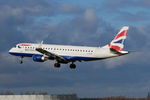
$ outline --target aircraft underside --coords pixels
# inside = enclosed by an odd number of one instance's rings
[[[75,69],[76,68],[76,64],[75,66],[74,62],[79,61],[79,62],[83,61],[87,61],[100,60],[104,58],[87,57],[77,56],[61,56],[66,59],[66,61],[59,59],[61,60],[57,59],[56,61],[56,58],[52,57],[48,57],[45,59],[44,57],[42,61],[41,58],[42,57],[44,56],[39,54],[24,53],[16,53],[18,52],[14,53],[15,52],[11,53],[10,51],[10,54],[17,56],[21,57],[20,58],[20,64],[24,63],[23,62],[23,58],[26,57],[32,57],[33,59],[33,61],[38,62],[43,62],[49,60],[55,60],[54,67],[59,68],[61,67],[61,64],[66,64],[71,63],[69,67],[72,69]],[[35,57],[37,58],[34,58]]]

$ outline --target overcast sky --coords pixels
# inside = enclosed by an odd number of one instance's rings
[[[9,89],[17,93],[28,91],[34,91],[47,92],[51,94],[77,93],[79,97],[96,97],[117,96],[140,97],[145,97],[150,90],[150,52],[149,54],[150,46],[150,9],[150,0],[0,0],[0,70],[0,91],[9,90]],[[19,58],[12,56],[8,54],[8,50],[12,47],[21,42],[31,42],[38,43],[43,40],[45,44],[46,43],[69,45],[96,46],[102,46],[110,42],[115,35],[118,31],[124,25],[130,26],[128,37],[126,41],[125,49],[131,51],[136,51],[128,55],[120,57],[107,60],[88,62],[77,63],[77,69],[73,70],[69,69],[69,65],[63,65],[59,70],[53,67],[54,61],[48,61],[43,63],[33,62],[32,58],[24,58],[24,64],[20,65],[19,62]]]

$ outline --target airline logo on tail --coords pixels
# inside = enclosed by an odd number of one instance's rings
[[[122,27],[121,29],[115,37],[111,42],[112,43],[108,44],[109,47],[118,51],[122,51],[124,47],[124,40],[126,39],[129,27],[127,26]]]

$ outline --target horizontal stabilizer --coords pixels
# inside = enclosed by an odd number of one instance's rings
[[[128,51],[118,51],[112,48],[110,48],[110,51],[115,54],[121,55],[125,55],[129,53]]]

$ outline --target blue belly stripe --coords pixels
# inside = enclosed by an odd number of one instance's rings
[[[64,58],[68,60],[88,60],[86,61],[91,60],[96,60],[100,58],[88,57],[76,56],[61,56]]]
[[[97,60],[101,58],[89,57],[75,56],[63,56],[59,55],[62,57],[66,59],[67,60],[83,60],[87,61],[92,60]],[[13,52],[9,52],[9,54],[17,56],[31,57],[34,55],[41,55],[39,54],[24,53],[19,53]]]
[[[19,53],[13,52],[9,52],[9,54],[17,56],[18,56],[31,57],[34,55],[39,55],[41,54],[37,54],[25,53]]]

